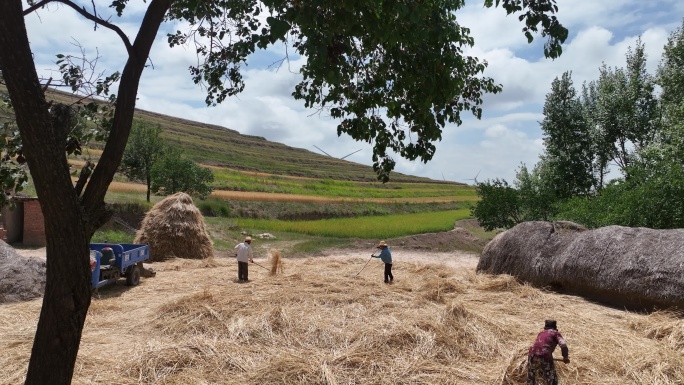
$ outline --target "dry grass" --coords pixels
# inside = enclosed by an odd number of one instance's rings
[[[644,385],[684,384],[684,322],[677,312],[660,312],[644,315],[601,306],[576,297],[547,293],[520,283],[511,277],[477,275],[472,268],[457,269],[441,265],[397,263],[394,269],[395,285],[383,285],[380,265],[370,265],[358,278],[353,277],[367,260],[359,258],[285,258],[289,273],[272,276],[263,269],[250,269],[251,283],[235,284],[237,266],[233,258],[217,258],[211,265],[199,260],[171,260],[153,264],[158,276],[143,280],[140,286],[130,288],[120,285],[103,289],[90,308],[74,377],[74,384],[491,384],[523,384],[527,348],[547,318],[555,318],[570,347],[571,364],[558,364],[563,384]],[[41,300],[28,302],[0,305],[0,384],[17,384],[23,380]]]

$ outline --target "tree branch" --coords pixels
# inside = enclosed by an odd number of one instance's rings
[[[23,15],[25,16],[43,7],[52,2],[58,2],[67,5],[86,18],[96,23],[117,33],[123,42],[129,55],[133,55],[133,48],[129,39],[119,27],[103,19],[86,11],[85,8],[81,8],[70,0],[43,0],[23,11]]]
[[[166,13],[174,0],[151,0],[148,7],[133,45],[132,52],[127,61],[120,79],[116,102],[115,112],[112,122],[112,127],[101,157],[94,170],[82,196],[82,204],[87,213],[91,213],[89,223],[98,224],[99,208],[103,203],[106,192],[121,162],[132,125],[136,99],[140,79],[157,33]]]

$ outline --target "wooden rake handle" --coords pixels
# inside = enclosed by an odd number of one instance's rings
[[[271,270],[255,262],[251,262],[254,264],[263,268],[267,270]]]

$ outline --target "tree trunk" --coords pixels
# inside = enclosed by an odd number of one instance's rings
[[[148,171],[148,175],[146,177],[147,192],[146,193],[147,200],[148,204],[150,202],[151,188],[151,178]]]
[[[47,244],[47,267],[46,288],[26,379],[26,384],[69,384],[72,377],[84,322],[91,298],[88,243],[89,235],[80,212],[78,200],[71,182],[63,143],[59,143],[59,136],[53,128],[47,105],[35,69],[24,23],[21,0],[0,1],[0,65],[14,109],[24,148],[23,152],[29,166],[44,215]]]
[[[104,196],[121,161],[131,126],[139,80],[158,29],[173,0],[151,0],[121,78],[112,129],[101,158],[92,175],[82,199],[78,198],[70,177],[64,145],[53,127],[47,104],[35,68],[24,22],[21,0],[0,0],[0,66],[13,106],[23,145],[23,153],[30,169],[44,216],[47,242],[46,287],[26,378],[26,384],[70,384],[72,378],[84,323],[91,299],[91,273],[89,265],[89,241],[93,233],[112,214],[105,209]]]

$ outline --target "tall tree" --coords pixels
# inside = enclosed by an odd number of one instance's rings
[[[240,71],[250,53],[279,41],[290,44],[296,53],[307,59],[301,70],[302,79],[292,94],[308,107],[328,107],[332,116],[341,120],[337,133],[374,143],[374,167],[384,181],[395,164],[388,150],[410,159],[430,160],[446,122],[461,123],[460,112],[469,111],[480,117],[483,94],[502,89],[492,79],[480,76],[487,64],[462,52],[474,43],[468,29],[457,24],[456,13],[465,3],[461,0],[397,1],[346,0],[322,2],[279,0],[149,0],[134,41],[98,9],[100,1],[54,0],[27,0],[29,7],[23,10],[21,0],[0,0],[0,66],[16,116],[25,156],[44,212],[47,243],[47,273],[45,293],[25,383],[30,384],[67,384],[71,380],[90,297],[89,241],[94,231],[112,215],[105,205],[104,196],[120,164],[131,127],[139,83],[153,43],[163,21],[179,21],[190,29],[167,37],[171,46],[195,42],[199,63],[190,69],[194,81],[206,85],[208,105],[218,103],[245,88]],[[35,66],[23,16],[55,3],[62,4],[96,24],[118,34],[128,54],[119,82],[115,107],[103,153],[82,191],[72,185],[60,131],[52,123],[49,106]],[[518,14],[529,41],[537,31],[547,38],[544,53],[557,58],[568,33],[553,14],[557,12],[556,0],[484,0],[485,7],[502,6],[508,14]],[[126,9],[129,0],[104,1],[120,16]]]
[[[583,107],[578,97],[572,81],[570,72],[566,72],[559,78],[555,78],[551,86],[551,92],[546,95],[545,103],[543,108],[544,118],[540,124],[544,135],[545,153],[543,157],[545,165],[548,169],[548,180],[558,199],[566,199],[576,195],[586,195],[595,184],[593,165],[594,154],[592,148],[592,139],[589,125],[585,118]]]
[[[160,137],[162,130],[160,126],[154,126],[141,122],[135,122],[132,127],[131,135],[124,152],[120,169],[129,179],[142,180],[146,181],[147,190],[146,194],[147,202],[150,202],[151,186],[151,174],[153,166],[159,161],[164,153],[165,148],[165,144]]]
[[[472,210],[473,217],[477,218],[479,225],[483,227],[486,231],[491,231],[500,228],[508,229],[523,221],[523,214],[521,205],[519,192],[505,180],[497,178],[491,181],[487,180],[476,184],[476,189],[479,200]]]
[[[634,50],[630,47],[626,56],[627,68],[613,68],[603,65],[600,70],[599,80],[590,82],[584,91],[586,110],[591,112],[590,123],[593,127],[595,149],[600,160],[599,168],[602,175],[606,173],[609,161],[615,162],[625,177],[629,177],[629,169],[638,155],[638,152],[653,142],[657,135],[660,124],[658,102],[655,92],[655,78],[646,71],[646,55],[643,43],[639,39]]]
[[[211,184],[214,180],[214,176],[211,170],[200,166],[192,160],[184,158],[181,150],[173,147],[169,147],[164,155],[153,166],[150,171],[152,185],[152,189],[156,194],[163,195],[169,195],[179,192],[184,192],[190,195],[205,199],[209,196],[213,189]]]
[[[660,143],[668,158],[684,166],[684,20],[682,26],[671,34],[665,47],[657,73],[657,82],[661,88],[660,100],[662,105],[664,130]]]
[[[543,158],[530,173],[525,164],[521,164],[516,173],[516,178],[510,186],[506,180],[495,179],[475,184],[479,199],[471,213],[477,218],[480,225],[489,231],[499,228],[510,228],[521,222],[528,221],[542,220],[546,221],[551,220],[558,210],[559,199],[556,195],[550,177],[552,171]]]
[[[556,191],[555,178],[553,178],[555,171],[549,164],[546,159],[542,158],[534,167],[530,173],[525,164],[521,164],[516,174],[516,178],[513,183],[514,186],[518,192],[521,212],[522,212],[521,221],[527,221],[542,220],[546,221],[551,220],[557,211],[558,203],[561,199]]]

